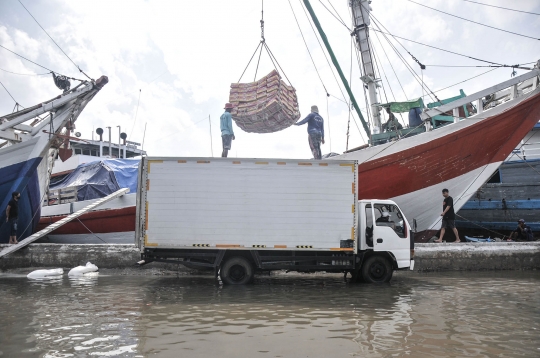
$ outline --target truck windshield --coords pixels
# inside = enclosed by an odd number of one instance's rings
[[[400,238],[406,238],[406,224],[404,220],[402,214],[396,205],[386,204],[374,204],[375,211],[376,223],[377,226],[387,226],[392,228]]]

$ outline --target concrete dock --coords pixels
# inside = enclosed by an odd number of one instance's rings
[[[139,250],[134,245],[122,244],[31,244],[26,247],[0,260],[0,270],[5,271],[56,267],[69,268],[85,264],[89,261],[104,269],[117,269],[121,274],[140,275],[167,274],[181,272],[187,273],[191,270],[181,265],[176,265],[157,263],[152,263],[142,267],[135,266],[136,262],[140,260]],[[494,243],[445,243],[415,244],[415,271],[425,272],[440,271],[474,271],[497,270],[533,270],[540,269],[540,242],[498,242]],[[0,250],[8,245],[2,244]]]

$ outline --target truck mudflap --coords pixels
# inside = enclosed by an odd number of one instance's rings
[[[414,265],[415,263],[413,258],[412,260],[411,258],[410,263],[409,269],[412,271],[414,270]]]

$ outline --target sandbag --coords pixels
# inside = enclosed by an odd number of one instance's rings
[[[247,132],[254,133],[270,133],[279,131],[289,127],[295,123],[300,117],[298,103],[295,89],[291,86],[286,85],[277,71],[275,69],[266,76],[255,82],[247,83],[235,83],[231,84],[231,88],[229,102],[233,104],[232,117],[238,127]]]

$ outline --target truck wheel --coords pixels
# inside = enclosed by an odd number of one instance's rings
[[[254,273],[253,268],[250,262],[246,259],[242,257],[232,257],[225,262],[222,267],[220,271],[220,275],[221,279],[225,284],[237,285],[242,285],[250,283],[253,279]]]
[[[389,282],[393,274],[393,270],[391,265],[389,261],[385,258],[381,256],[370,256],[364,263],[362,267],[362,276],[365,281],[369,283],[380,283]]]

